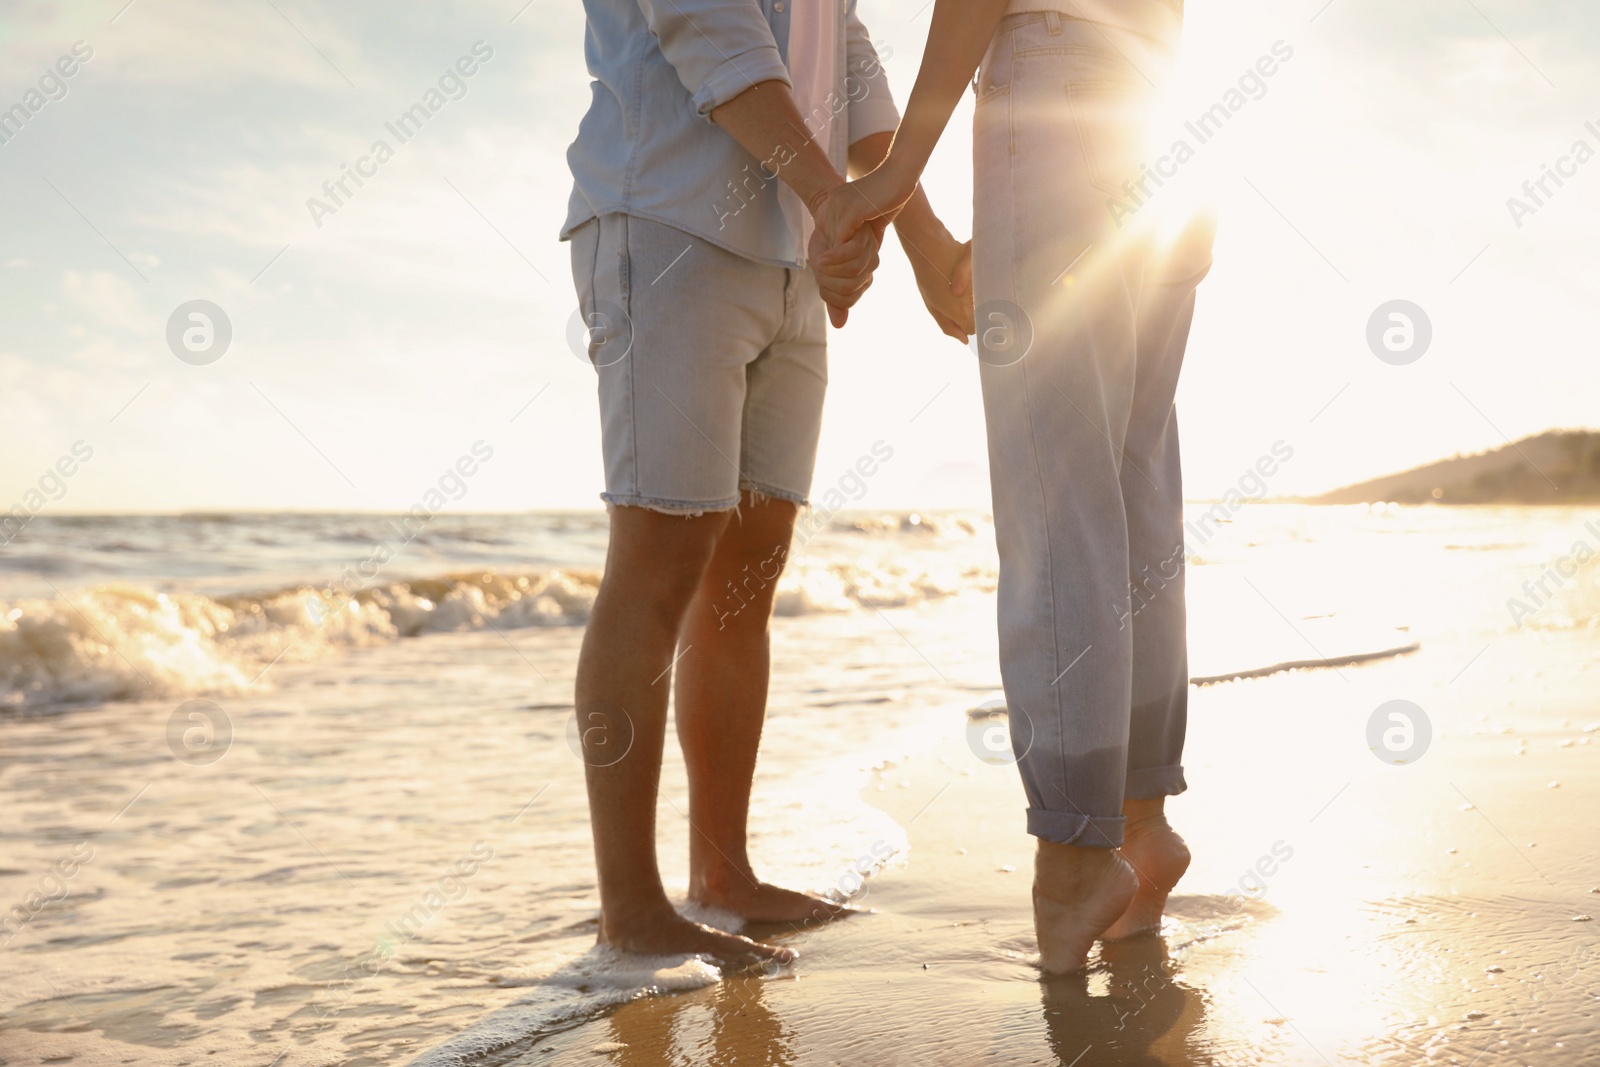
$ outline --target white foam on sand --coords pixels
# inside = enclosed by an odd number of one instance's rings
[[[477,1062],[493,1053],[529,1045],[544,1035],[598,1015],[612,1007],[642,997],[684,993],[714,985],[723,978],[718,966],[698,956],[647,957],[620,952],[603,945],[596,948],[548,973],[500,978],[498,986],[530,986],[529,991],[515,1002],[488,1015],[453,1038],[410,1061],[418,1067],[446,1067]]]
[[[709,986],[720,980],[721,972],[715,964],[698,956],[642,956],[616,950],[608,946],[597,945],[587,953],[549,974],[520,978],[504,977],[498,984],[508,986],[539,984],[588,992],[604,990],[623,991],[631,995],[682,992]]]

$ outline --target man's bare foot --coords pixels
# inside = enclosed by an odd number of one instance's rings
[[[1040,951],[1040,965],[1047,973],[1060,974],[1083,969],[1095,940],[1125,911],[1137,890],[1138,879],[1131,867],[1112,849],[1065,845],[1039,840],[1033,894],[1036,935]]]
[[[1191,857],[1186,843],[1169,825],[1158,801],[1131,802],[1123,808],[1128,818],[1124,832],[1125,840],[1120,852],[1137,874],[1138,888],[1129,906],[1102,936],[1107,939],[1125,938],[1150,930],[1159,930],[1168,895],[1187,870]]]
[[[769,961],[783,963],[792,962],[799,955],[793,949],[761,943],[741,936],[725,933],[686,919],[669,906],[664,911],[657,909],[633,914],[622,920],[612,921],[601,915],[599,942],[620,951],[649,956],[706,955],[724,964],[742,967]]]
[[[762,882],[752,877],[731,879],[713,888],[703,880],[691,885],[689,896],[694,902],[730,912],[751,922],[774,923],[825,921],[850,911],[845,905]]]

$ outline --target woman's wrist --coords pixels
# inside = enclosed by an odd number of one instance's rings
[[[898,144],[889,153],[879,168],[887,184],[896,191],[897,197],[903,200],[908,199],[914,194],[921,177],[922,165],[911,158],[911,154]]]
[[[919,248],[929,247],[950,238],[943,224],[937,217],[925,196],[914,193],[894,219],[894,227],[903,245]]]
[[[826,175],[818,175],[803,188],[796,188],[795,192],[799,194],[813,218],[818,216],[828,194],[845,184],[845,180],[834,171]]]

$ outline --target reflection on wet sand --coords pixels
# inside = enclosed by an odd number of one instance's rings
[[[1039,1031],[1056,1067],[1181,1067],[1209,1062],[1194,1039],[1206,1020],[1204,993],[1177,978],[1178,965],[1161,936],[1145,935],[1104,946],[1099,961],[1090,973],[1039,978],[1039,1005],[1020,1029]],[[563,1046],[556,1054],[586,1052],[615,1067],[789,1067],[816,1060],[799,1038],[799,1028],[784,1020],[768,1001],[770,984],[756,975],[731,977],[714,987],[683,994],[641,998],[620,1007],[589,1032],[588,1040]],[[896,998],[891,996],[867,1014],[896,1015]],[[900,1006],[914,1015],[925,1006],[909,1002]],[[991,1060],[1006,1063],[1013,1050]],[[792,999],[778,998],[792,1008],[798,1006]],[[907,1049],[905,1063],[917,1062]],[[540,1062],[536,1052],[526,1062]]]
[[[1043,1016],[1049,1045],[1061,1066],[1090,1065],[1097,1067],[1166,1067],[1197,1062],[1188,1055],[1189,1037],[1204,1023],[1204,995],[1174,978],[1176,968],[1164,939],[1150,934],[1103,944],[1101,960],[1110,969],[1106,993],[1092,993],[1090,975],[1045,976],[1040,983]]]
[[[791,1067],[797,1056],[795,1033],[764,1003],[764,983],[758,974],[731,976],[709,989],[690,995],[658,997],[632,1002],[606,1019],[610,1039],[594,1048],[606,1054],[606,1061],[616,1067]]]

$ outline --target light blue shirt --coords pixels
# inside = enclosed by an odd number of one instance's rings
[[[780,197],[776,166],[758,161],[708,118],[711,111],[759,82],[774,80],[792,85],[786,63],[790,8],[797,3],[828,3],[836,9],[834,89],[821,114],[805,117],[840,173],[845,173],[849,145],[867,136],[896,129],[899,118],[880,59],[856,13],[856,0],[584,0],[587,21],[585,49],[593,100],[566,155],[575,181],[562,240],[588,219],[619,211],[672,225],[755,261],[790,267],[804,267],[803,210],[795,197]]]

